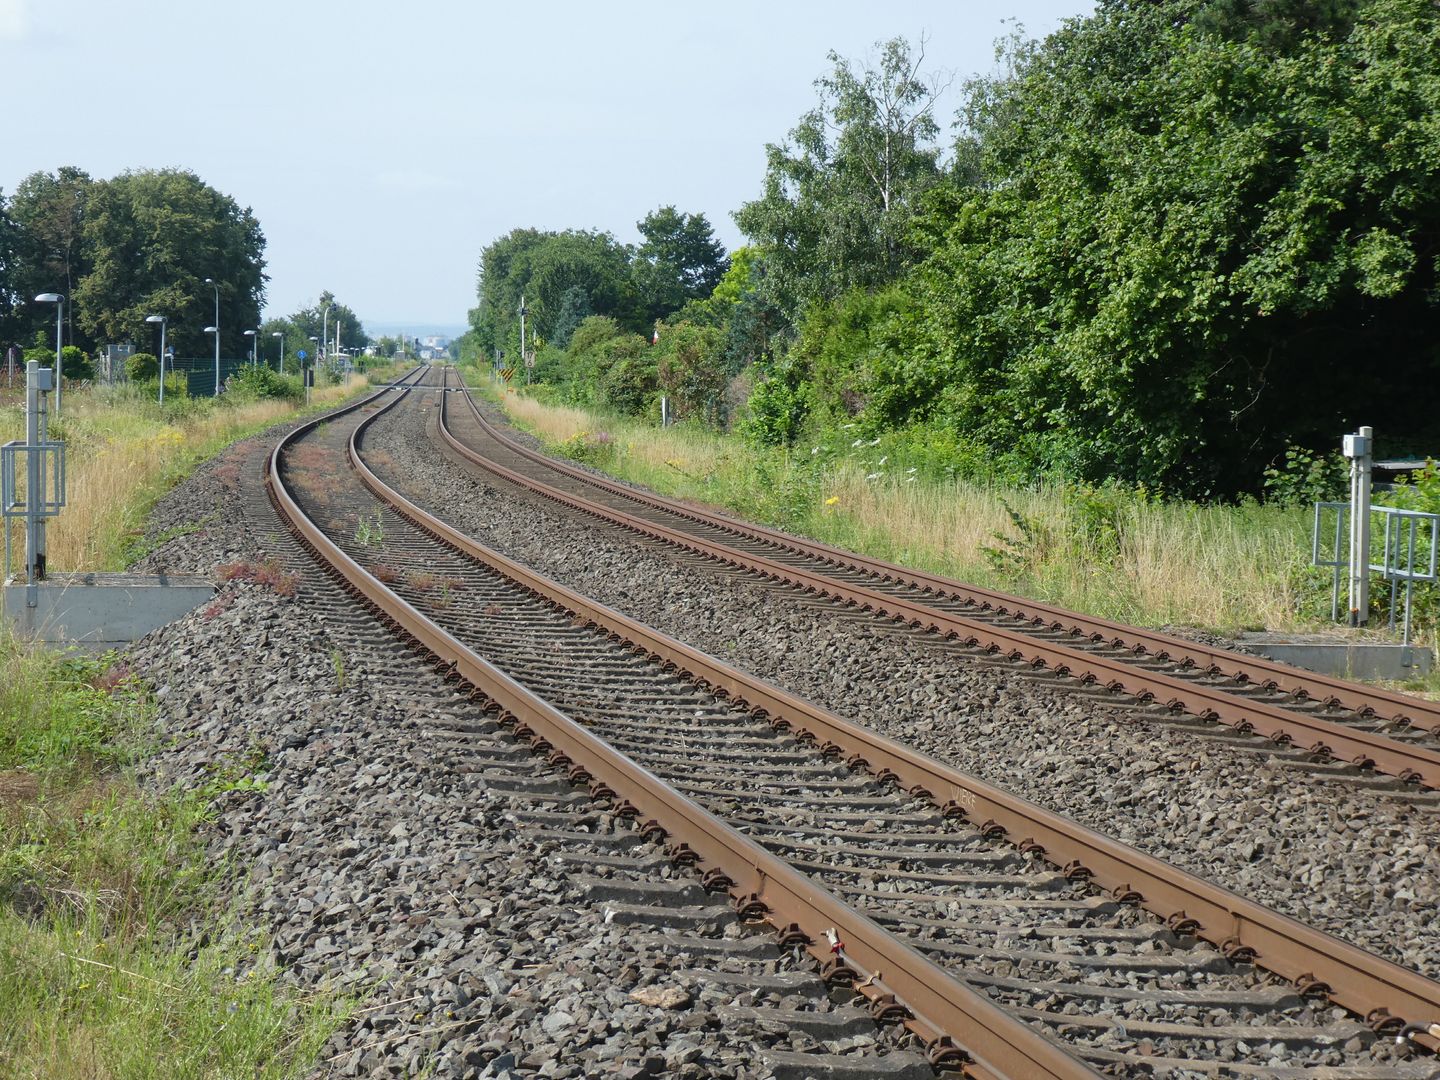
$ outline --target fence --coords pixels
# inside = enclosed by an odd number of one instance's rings
[[[166,362],[167,374],[172,371],[184,375],[187,381],[188,391],[191,396],[213,396],[215,391],[215,360],[213,356],[196,358],[175,358]],[[219,363],[220,382],[222,389],[226,380],[251,365],[250,358],[230,359],[222,358]]]

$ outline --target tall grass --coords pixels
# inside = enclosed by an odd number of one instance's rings
[[[1109,618],[1147,625],[1178,624],[1230,631],[1247,628],[1295,629],[1313,626],[1320,609],[1320,577],[1308,568],[1308,516],[1305,511],[1253,504],[1231,506],[1159,501],[1135,493],[1055,484],[1009,488],[896,470],[855,449],[802,448],[788,452],[756,450],[731,437],[683,425],[662,429],[624,417],[541,402],[527,395],[490,388],[515,422],[561,452],[666,494],[713,505],[857,552]]]
[[[67,460],[67,504],[47,528],[48,563],[52,571],[123,569],[155,500],[198,464],[230,443],[305,411],[302,406],[280,399],[264,399],[237,404],[215,403],[207,399],[182,399],[161,409],[154,401],[125,386],[67,392],[62,416],[51,423],[51,436],[65,441]],[[310,411],[328,408],[367,384],[356,376],[345,383],[316,388]],[[0,441],[24,437],[23,402],[0,409]],[[19,522],[11,522],[14,571],[23,557],[23,534]]]

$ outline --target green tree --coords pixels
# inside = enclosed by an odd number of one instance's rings
[[[1319,447],[1350,426],[1383,415],[1387,431],[1415,439],[1436,425],[1431,395],[1396,390],[1435,386],[1440,367],[1435,335],[1440,207],[1440,12],[1426,0],[1364,0],[1355,15],[1279,34],[1273,19],[1209,29],[1196,14],[1237,5],[1104,2],[1092,18],[1073,20],[1025,57],[984,135],[984,188],[952,184],[934,194],[915,240],[933,250],[910,284],[920,310],[902,361],[877,374],[873,394],[896,420],[938,411],[1003,454],[1017,454],[1031,469],[1058,469],[1087,479],[1113,476],[1197,494],[1258,486],[1262,468],[1290,443]],[[1366,357],[1383,358],[1384,379]]]
[[[738,225],[766,254],[772,297],[793,322],[810,303],[826,300],[856,287],[873,287],[894,281],[918,255],[907,234],[923,193],[942,177],[933,104],[949,83],[945,76],[922,78],[925,43],[914,49],[902,37],[881,43],[878,64],[864,66],[830,52],[831,72],[816,81],[821,105],[803,116],[786,144],[766,146],[767,166],[762,197],[744,205],[734,216]]]
[[[25,323],[22,312],[18,278],[17,254],[18,231],[9,213],[8,202],[0,189],[0,363],[4,362],[6,352],[25,338]]]
[[[637,226],[644,240],[636,252],[632,271],[648,320],[664,319],[679,309],[687,302],[708,297],[724,275],[727,265],[723,246],[715,239],[712,226],[703,214],[683,214],[670,204],[648,214]]]
[[[304,348],[308,352],[314,352],[315,344],[309,342],[309,337],[324,338],[332,344],[338,338],[340,347],[347,350],[361,350],[372,341],[364,330],[363,323],[353,309],[338,301],[332,292],[324,290],[316,302],[295,312],[287,320],[295,343],[293,347],[287,342],[287,351],[293,356],[295,349]]]
[[[527,327],[547,340],[553,339],[568,292],[577,287],[586,292],[592,312],[613,318],[625,328],[638,331],[647,324],[636,296],[630,273],[631,251],[608,233],[579,230],[548,232],[519,228],[489,244],[481,253],[477,306],[469,315],[480,346],[491,356],[497,347],[513,357],[518,353],[518,310],[523,296],[528,310]]]
[[[686,322],[662,325],[659,331],[659,342],[653,348],[658,388],[670,397],[678,417],[694,417],[710,424],[717,424],[725,419],[724,395],[727,379],[724,362],[722,333],[718,328]]]
[[[577,284],[569,287],[562,296],[557,314],[550,332],[550,341],[556,347],[563,350],[568,346],[571,337],[582,322],[593,314],[588,293],[583,286]]]
[[[17,334],[22,340],[53,319],[53,308],[36,308],[30,302],[34,295],[45,292],[63,292],[67,301],[66,340],[75,343],[75,290],[91,263],[83,236],[88,203],[95,185],[86,171],[73,166],[63,166],[54,173],[34,172],[20,182],[7,209],[15,228],[11,280],[22,318]],[[93,345],[81,317],[82,341],[87,346]]]
[[[266,278],[263,269],[264,237],[252,213],[186,170],[136,170],[91,185],[85,207],[83,235],[87,271],[74,290],[78,323],[94,341],[149,341],[151,332],[144,320],[151,313],[170,317],[168,335],[178,354],[203,355],[213,346],[202,328],[214,321],[214,295],[203,279],[212,277],[220,286],[221,352],[227,356],[242,356],[250,350],[243,329],[257,327]]]

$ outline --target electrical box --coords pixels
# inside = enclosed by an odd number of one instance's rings
[[[1343,438],[1343,455],[1347,458],[1361,458],[1371,453],[1371,437],[1355,434],[1345,434]]]
[[[49,367],[39,367],[36,372],[36,388],[41,392],[53,392],[55,388],[54,383],[54,369]]]

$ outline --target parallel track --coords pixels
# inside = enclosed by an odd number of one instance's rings
[[[560,504],[640,534],[864,610],[1115,691],[1302,749],[1320,760],[1336,760],[1377,771],[1423,787],[1440,789],[1440,704],[1359,685],[1129,627],[1088,618],[847,553],[631,489],[524,448],[486,420],[467,390],[464,410],[443,409],[441,435],[455,451],[480,468]]]
[[[932,1061],[977,1076],[1090,1076],[1097,1067],[1116,1074],[1309,1075],[1321,1064],[1354,1070],[1333,1076],[1430,1076],[1435,1060],[1391,1061],[1364,1051],[1373,1031],[1440,1021],[1440,985],[1205,883],[816,708],[551,583],[451,530],[383,484],[361,461],[361,432],[376,415],[372,401],[308,424],[275,447],[267,479],[279,513],[345,584],[531,742],[654,836],[667,836],[675,861],[703,867],[708,888],[728,893],[741,912],[770,921],[785,943],[808,948],[870,1000],[876,1016],[903,1021],[930,1048]],[[1306,1002],[1305,996],[1344,1005],[1348,1018]],[[1293,981],[1290,987],[1271,986],[1265,970]]]

